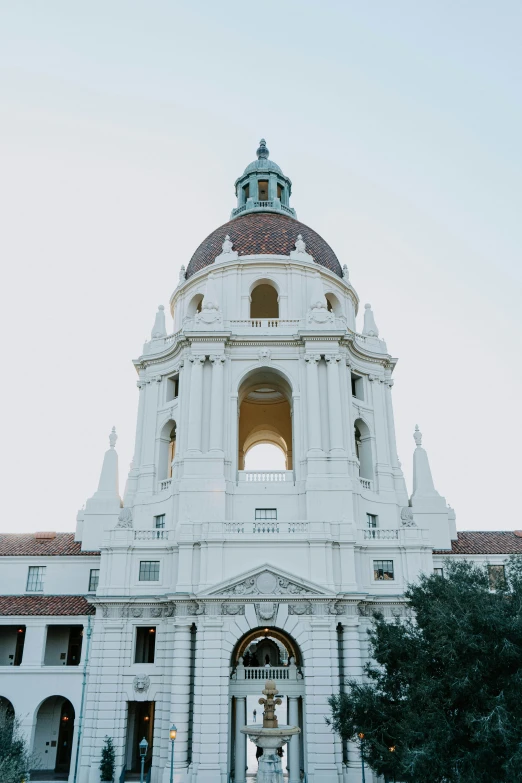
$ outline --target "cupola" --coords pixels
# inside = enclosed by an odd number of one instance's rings
[[[235,189],[237,200],[237,207],[231,211],[231,219],[251,211],[276,212],[281,212],[295,218],[296,214],[294,209],[289,206],[292,184],[290,179],[284,175],[280,167],[274,162],[269,159],[269,152],[265,140],[261,139],[257,152],[257,160],[249,164],[242,175],[235,181]]]

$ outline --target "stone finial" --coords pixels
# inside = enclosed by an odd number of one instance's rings
[[[182,265],[180,269],[179,276],[178,284],[181,285],[185,280],[186,273],[186,269],[184,265]]]
[[[365,304],[364,321],[364,325],[362,334],[369,337],[379,337],[379,331],[377,327],[371,305],[367,303]]]
[[[343,279],[348,280],[349,280],[349,271],[347,266],[345,263],[342,268],[342,275]]]
[[[158,310],[155,317],[155,321],[151,333],[151,338],[156,339],[166,337],[165,316],[164,309],[164,305],[159,305]]]
[[[267,680],[265,683],[265,687],[262,692],[266,697],[266,699],[260,698],[258,703],[264,706],[263,719],[263,728],[278,728],[278,720],[275,714],[276,705],[281,705],[283,701],[279,698],[275,698],[279,692],[276,686],[275,680]]]
[[[110,434],[109,437],[110,449],[114,449],[115,446],[118,438],[115,427],[113,426]]]
[[[295,243],[295,246],[296,252],[301,253],[305,253],[306,251],[306,243],[303,239],[302,235],[300,234],[299,234]]]
[[[269,156],[269,151],[266,145],[266,143],[265,139],[261,139],[259,143],[259,146],[256,153],[259,160],[260,159],[262,158],[267,159]]]
[[[421,447],[422,445],[422,434],[419,429],[418,425],[415,425],[415,429],[414,434],[413,436],[417,447]]]

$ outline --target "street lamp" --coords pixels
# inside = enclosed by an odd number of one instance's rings
[[[141,763],[140,783],[144,783],[144,765],[148,747],[148,743],[145,736],[139,744],[139,751]]]
[[[362,777],[362,783],[365,783],[365,768],[364,759],[362,751],[363,741],[365,736],[362,732],[358,734],[358,735],[360,742],[361,761]]]
[[[172,725],[169,732],[171,743],[171,760],[170,779],[170,783],[173,783],[174,777],[174,744],[177,734],[177,729],[174,723]]]

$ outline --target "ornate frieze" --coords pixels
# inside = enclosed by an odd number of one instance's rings
[[[281,577],[267,570],[262,572],[256,576],[250,577],[227,588],[221,592],[225,595],[235,595],[239,596],[260,595],[319,595],[318,591],[315,591],[303,585],[301,585],[289,579]]]

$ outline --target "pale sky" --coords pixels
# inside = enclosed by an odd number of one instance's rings
[[[348,268],[362,303],[371,302],[382,337],[398,361],[393,392],[399,453],[410,489],[414,424],[420,424],[437,488],[456,510],[458,529],[522,529],[519,508],[522,380],[521,359],[522,5],[519,0],[328,1],[282,0],[278,2],[79,0],[0,0],[0,252],[2,276],[0,307],[3,341],[1,427],[1,531],[74,530],[76,512],[95,490],[110,428],[117,425],[121,490],[132,454],[138,393],[133,363],[150,333],[158,303],[167,306],[181,267],[208,233],[227,220],[234,201],[233,184],[265,136],[273,158],[293,181],[293,204],[300,219],[322,234]]]

